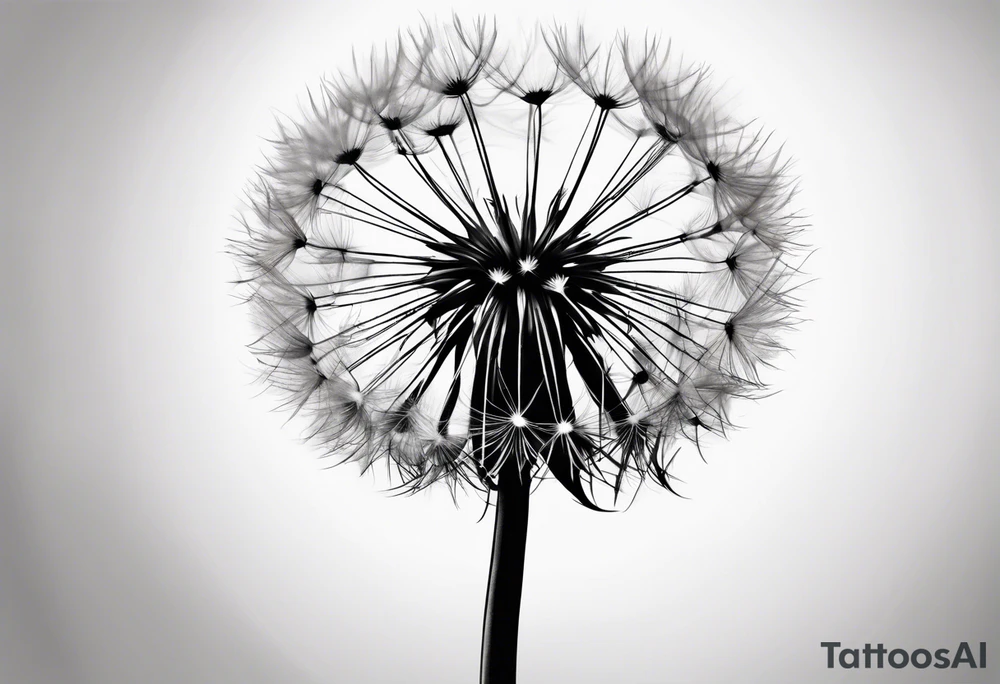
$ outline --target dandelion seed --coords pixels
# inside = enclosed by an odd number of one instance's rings
[[[488,77],[501,91],[513,94],[528,104],[540,106],[568,87],[570,80],[552,57],[547,44],[545,34],[540,25],[535,25],[532,29],[521,35],[521,39],[506,49],[498,60],[490,68]]]
[[[580,25],[573,34],[564,26],[555,26],[546,36],[546,41],[555,61],[568,78],[590,97],[601,110],[620,109],[633,103],[638,97],[629,79],[623,62],[614,45],[598,46],[589,45],[584,27]]]
[[[353,68],[330,79],[326,85],[332,102],[347,114],[368,125],[377,124],[389,131],[399,131],[411,125],[436,106],[440,97],[436,94],[414,83],[406,49],[401,38],[398,39],[383,51],[373,49],[368,60],[360,59],[355,55],[353,61]]]
[[[492,53],[497,38],[496,25],[491,25],[483,18],[470,23],[464,23],[456,17],[451,24],[443,25],[425,24],[421,34],[412,36],[415,50],[412,60],[416,74],[416,81],[428,90],[450,97],[460,97],[466,95],[484,74],[489,65],[488,61]]]

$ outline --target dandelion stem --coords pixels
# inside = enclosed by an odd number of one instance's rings
[[[530,478],[526,468],[518,466],[516,459],[507,459],[498,475],[496,513],[489,579],[484,615],[481,661],[480,684],[515,684],[519,614],[522,589],[529,507]]]

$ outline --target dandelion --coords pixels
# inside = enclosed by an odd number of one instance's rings
[[[728,434],[732,402],[765,396],[765,372],[785,350],[780,336],[796,323],[800,217],[789,209],[795,191],[788,164],[768,136],[718,113],[707,68],[686,63],[658,39],[596,45],[581,28],[536,27],[507,47],[493,21],[428,23],[352,64],[310,94],[297,122],[280,124],[271,156],[251,185],[243,232],[231,247],[260,336],[249,345],[282,407],[307,422],[307,436],[337,461],[358,461],[364,471],[383,468],[399,492],[413,493],[435,484],[479,493],[497,509],[483,636],[481,682],[513,682],[529,493],[538,480],[554,480],[590,510],[613,510],[644,481],[676,491],[671,467],[684,443],[701,455],[708,436]]]

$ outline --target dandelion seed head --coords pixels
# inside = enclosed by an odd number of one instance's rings
[[[307,94],[298,116],[280,122],[266,161],[248,189],[248,206],[230,250],[244,277],[240,280],[258,330],[250,349],[283,408],[305,424],[306,434],[332,457],[356,461],[366,470],[381,462],[408,492],[435,484],[491,490],[504,470],[555,479],[583,504],[596,508],[602,491],[617,495],[648,477],[667,487],[678,443],[691,443],[700,455],[706,436],[728,434],[730,402],[764,395],[767,374],[786,350],[782,336],[798,322],[797,267],[803,224],[791,206],[796,184],[780,148],[721,109],[708,67],[685,60],[660,39],[598,43],[582,27],[540,26],[508,37],[490,19],[430,21],[381,48],[355,54],[350,64]]]

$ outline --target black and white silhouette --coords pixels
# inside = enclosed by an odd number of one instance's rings
[[[797,321],[801,219],[792,207],[795,184],[780,148],[758,124],[741,122],[723,110],[707,66],[688,62],[658,38],[620,36],[608,45],[591,42],[583,28],[543,27],[516,37],[500,35],[492,21],[455,19],[444,25],[429,23],[370,53],[356,52],[354,63],[311,89],[299,117],[280,121],[268,159],[251,185],[243,232],[233,245],[248,303],[261,330],[250,348],[258,355],[262,378],[330,458],[387,471],[397,492],[435,485],[479,490],[497,511],[483,635],[482,682],[513,682],[530,489],[541,480],[553,479],[588,509],[621,508],[643,480],[677,492],[671,464],[683,447],[700,454],[704,437],[730,429],[729,402],[768,394],[760,371],[784,350],[780,336]]]

